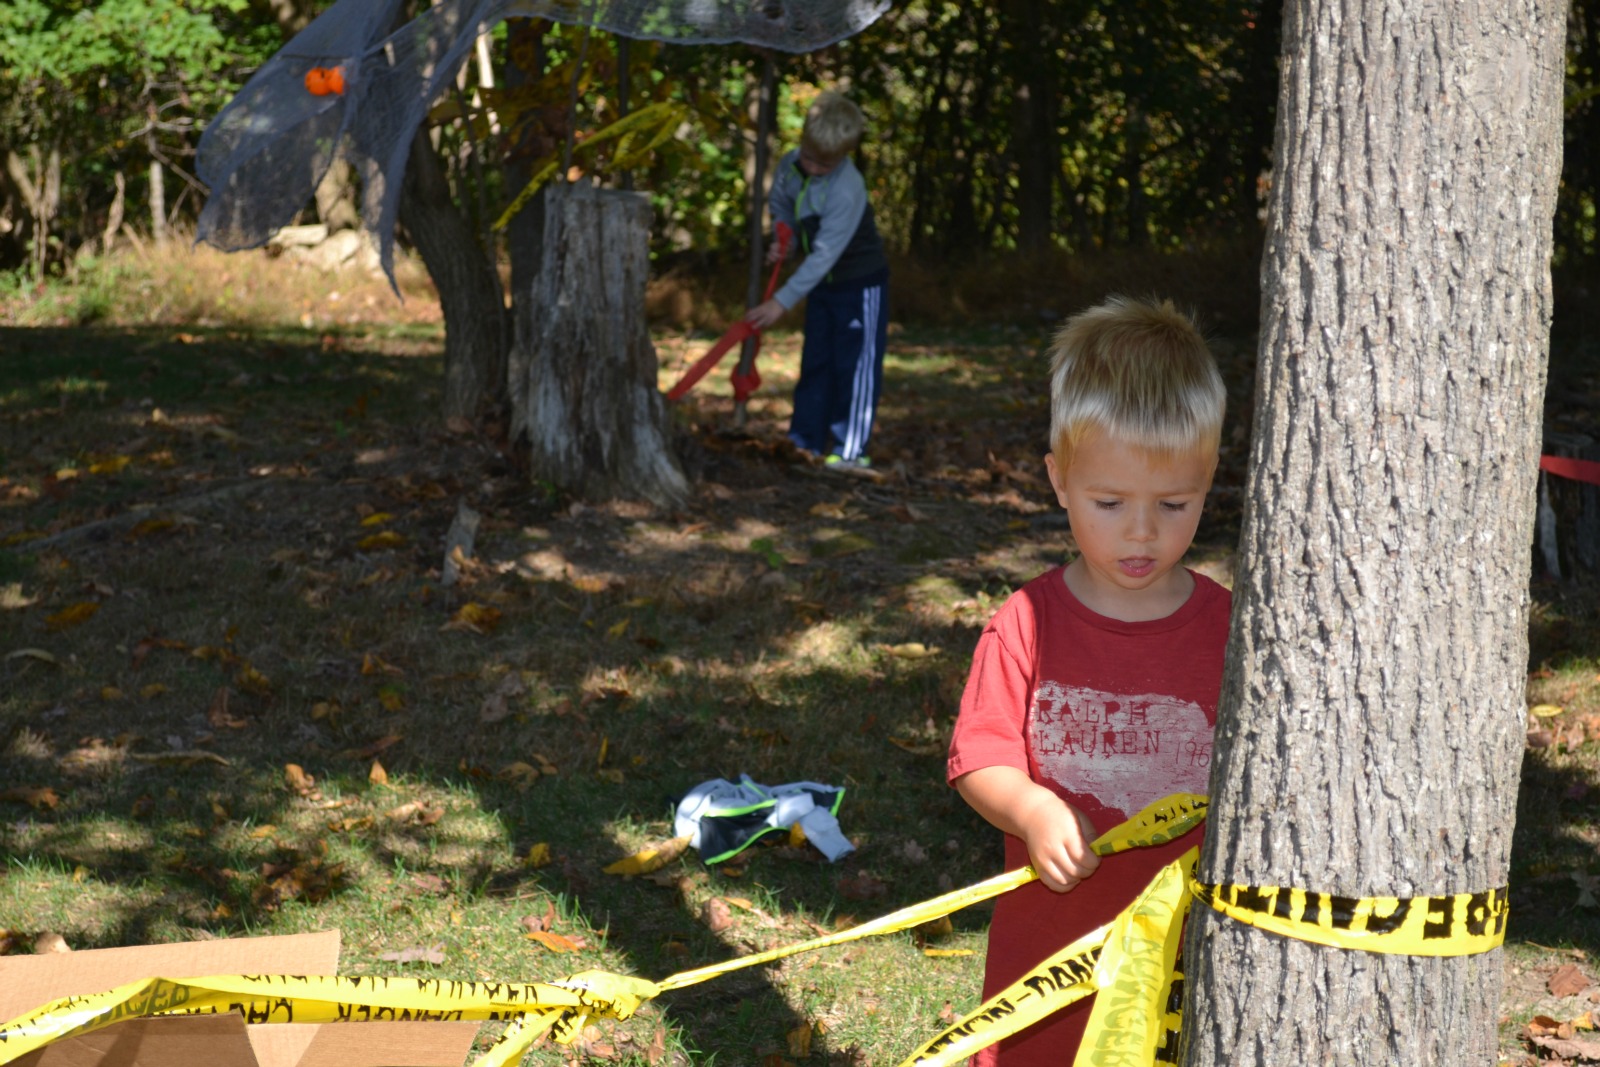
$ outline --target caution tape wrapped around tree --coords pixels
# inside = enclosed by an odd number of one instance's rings
[[[1163,869],[1118,918],[1051,955],[1010,986],[918,1048],[900,1067],[945,1067],[1091,994],[1097,994],[1075,1067],[1175,1061],[1182,977],[1176,966],[1178,942],[1191,899],[1196,897],[1226,915],[1281,935],[1347,949],[1435,956],[1483,953],[1503,943],[1507,910],[1505,890],[1409,898],[1350,898],[1286,888],[1201,884],[1194,879],[1197,848]],[[507,1021],[511,1024],[472,1067],[507,1067],[546,1033],[562,1044],[573,1041],[592,1017],[627,1018],[658,994],[792,955],[911,928],[1034,881],[1032,867],[1023,867],[834,934],[651,981],[604,971],[586,971],[552,982],[516,983],[385,977],[220,976],[189,979],[147,978],[99,994],[63,998],[0,1026],[0,1066],[54,1042],[134,1017],[240,1012],[250,1023],[327,1023],[385,1021]],[[1156,803],[1093,842],[1102,856],[1173,841],[1204,821],[1208,800],[1195,794],[1176,794]]]

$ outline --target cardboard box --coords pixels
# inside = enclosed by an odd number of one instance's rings
[[[127,1020],[97,1032],[58,1041],[15,1062],[26,1067],[462,1067],[480,1024],[476,1022],[425,1022],[337,1024],[245,1024],[238,1015]],[[263,974],[336,975],[341,936],[335,930],[307,934],[217,940],[28,956],[0,956],[0,1022],[12,1020],[63,996],[95,994],[144,977],[195,978],[216,975]]]

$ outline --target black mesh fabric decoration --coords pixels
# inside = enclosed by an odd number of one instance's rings
[[[859,32],[887,10],[890,0],[442,0],[397,29],[402,0],[339,0],[268,60],[206,128],[198,147],[197,172],[211,192],[199,218],[198,239],[228,251],[260,246],[290,221],[309,200],[332,162],[341,151],[359,168],[363,183],[362,220],[377,240],[382,266],[393,282],[393,232],[408,151],[430,107],[455,76],[479,34],[507,17],[539,17],[603,29],[628,37],[680,43],[743,43],[797,53],[824,47]]]

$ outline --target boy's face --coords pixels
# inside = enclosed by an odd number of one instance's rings
[[[1161,458],[1103,433],[1093,432],[1079,443],[1066,470],[1060,469],[1053,454],[1046,457],[1046,466],[1059,502],[1067,511],[1081,557],[1069,568],[1068,583],[1091,610],[1127,621],[1162,617],[1179,607],[1191,588],[1186,572],[1175,570],[1193,539],[1215,466],[1215,458],[1196,452]]]

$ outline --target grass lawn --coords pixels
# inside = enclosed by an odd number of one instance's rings
[[[1044,480],[1044,330],[899,331],[892,337],[873,482],[792,466],[781,447],[799,339],[779,332],[763,347],[763,385],[742,434],[727,433],[733,407],[723,367],[675,411],[697,492],[681,511],[565,500],[528,483],[493,441],[439,426],[441,329],[412,294],[403,317],[346,289],[339,308],[315,291],[281,318],[151,325],[121,313],[90,327],[0,325],[0,951],[27,952],[47,932],[78,948],[326,929],[342,930],[344,973],[538,980],[596,967],[653,977],[816,936],[997,872],[1001,843],[943,782],[943,755],[973,644],[988,615],[1013,588],[1070,554],[1070,534]],[[751,969],[662,997],[627,1024],[598,1023],[574,1051],[540,1046],[530,1063],[892,1064],[978,1000],[986,911],[976,907],[944,927],[870,940]],[[1530,1017],[1577,1018],[1584,997],[1553,998],[1544,982],[1561,963],[1591,967],[1600,936],[1600,584],[1535,582],[1529,703],[1555,705],[1529,751],[1516,841],[1504,1049],[1523,1056],[1518,1030]],[[838,865],[784,838],[707,869],[692,852],[643,878],[606,874],[607,864],[672,837],[671,803],[698,782],[744,774],[769,784],[807,779],[846,787],[839,820],[858,850]],[[1218,480],[1190,562],[1226,582],[1237,537],[1254,339],[1218,342],[1233,405]],[[453,585],[442,577],[446,533],[462,503],[483,515],[473,556]],[[708,333],[659,335],[664,387],[711,343]],[[1576,372],[1580,400],[1600,385]]]

